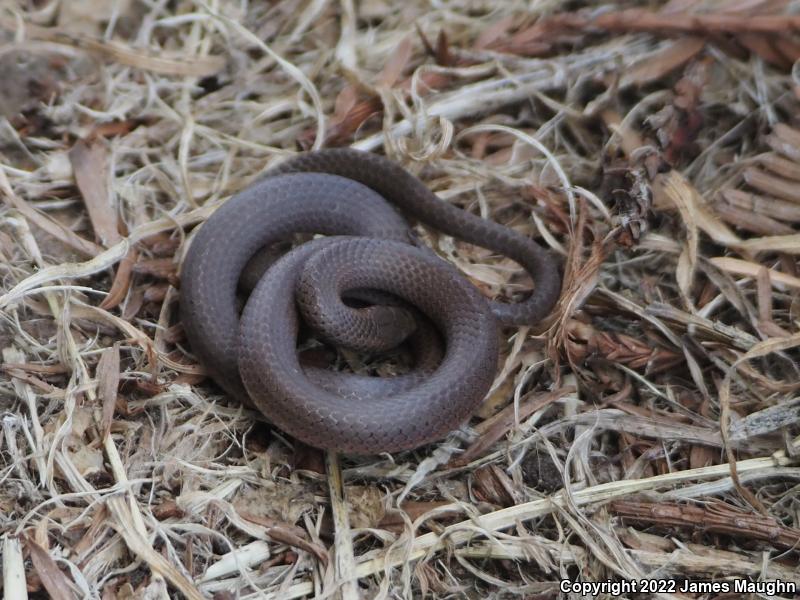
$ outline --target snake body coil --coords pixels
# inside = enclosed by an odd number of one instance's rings
[[[553,260],[537,244],[512,230],[470,214],[440,200],[417,179],[397,165],[377,155],[346,149],[331,149],[300,155],[286,162],[224,204],[203,225],[190,246],[182,269],[181,318],[193,351],[212,376],[228,393],[257,407],[278,427],[312,446],[362,454],[409,449],[437,439],[459,425],[474,411],[489,389],[497,367],[497,324],[532,324],[547,315],[557,298],[561,281]],[[408,225],[393,207],[450,235],[503,254],[519,262],[532,276],[536,287],[529,299],[513,305],[487,301],[454,267],[427,249],[414,246]],[[353,349],[372,351],[387,349],[406,338],[420,355],[415,372],[392,378],[377,378],[304,367],[297,357],[298,311],[324,338]],[[298,233],[331,235],[297,246],[269,268],[251,294],[239,319],[236,298],[237,281],[249,260],[261,249]],[[355,309],[341,298],[377,298],[374,305]]]

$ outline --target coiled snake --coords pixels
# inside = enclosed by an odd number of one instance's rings
[[[285,162],[225,203],[199,229],[184,260],[181,277],[181,319],[193,352],[215,380],[229,393],[254,405],[281,429],[312,446],[362,454],[410,449],[439,438],[463,422],[486,395],[497,369],[498,325],[534,324],[548,314],[560,293],[560,276],[554,260],[537,244],[517,232],[446,203],[400,166],[380,156],[349,149],[328,149],[299,155]],[[451,264],[415,244],[409,226],[396,209],[445,233],[502,254],[520,263],[534,279],[535,288],[530,298],[515,304],[487,301]],[[419,357],[412,373],[387,379],[308,368],[298,360],[297,343],[300,315],[324,338],[345,347],[367,351],[383,351],[407,338]],[[325,234],[290,251],[268,269],[251,294],[240,317],[237,310],[237,282],[248,261],[261,249],[287,239],[294,233]],[[365,301],[360,308],[342,297]]]

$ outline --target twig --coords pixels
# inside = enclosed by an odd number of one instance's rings
[[[359,600],[351,531],[350,527],[348,505],[344,495],[344,488],[337,453],[329,450],[326,454],[326,463],[328,479],[328,484],[331,501],[331,507],[335,531],[335,567],[341,600]]]
[[[722,502],[715,502],[705,506],[697,506],[689,504],[680,504],[658,503],[621,500],[610,503],[608,510],[623,518],[623,522],[630,522],[647,525],[659,525],[681,527],[691,527],[704,531],[764,541],[786,549],[800,547],[800,530],[783,526],[773,518],[748,513]]]
[[[689,34],[756,33],[786,35],[800,31],[800,16],[794,15],[705,14],[693,13],[660,13],[642,9],[629,9],[621,11],[602,14],[595,17],[578,13],[558,15],[549,18],[547,22],[550,27],[583,30],[597,29],[612,32],[646,32],[661,35]]]

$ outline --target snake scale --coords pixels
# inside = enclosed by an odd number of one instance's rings
[[[418,179],[387,158],[350,149],[330,149],[296,155],[226,202],[200,227],[186,255],[181,274],[181,319],[192,350],[211,376],[226,392],[256,407],[276,426],[311,446],[359,454],[407,450],[438,439],[465,421],[489,391],[498,363],[498,326],[536,323],[549,313],[558,297],[561,283],[557,265],[547,251],[516,231],[471,214],[441,200]],[[518,304],[489,301],[451,264],[417,243],[402,213],[442,232],[509,257],[522,265],[534,280],[534,292]],[[321,338],[343,347],[370,352],[384,351],[406,339],[419,358],[411,373],[394,377],[373,377],[306,367],[297,356],[299,323],[308,323]],[[295,233],[324,234],[291,250],[268,268],[251,293],[240,316],[237,306],[237,283],[249,260],[262,249],[288,239]]]

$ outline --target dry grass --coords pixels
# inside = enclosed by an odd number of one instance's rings
[[[349,598],[551,598],[561,580],[656,577],[782,579],[799,583],[800,507],[800,122],[800,40],[786,0],[597,4],[548,2],[423,2],[296,0],[253,2],[120,0],[116,2],[40,0],[7,5],[1,15],[0,226],[0,526],[5,597],[78,597],[297,598],[309,595]],[[191,228],[282,156],[303,149],[345,144],[385,153],[422,177],[442,198],[534,236],[563,257],[565,280],[560,306],[541,328],[506,331],[501,368],[489,399],[469,425],[437,445],[393,456],[337,457],[299,446],[209,385],[185,345],[176,313],[180,263]],[[490,295],[514,295],[528,285],[515,263],[426,230],[422,236]]]

